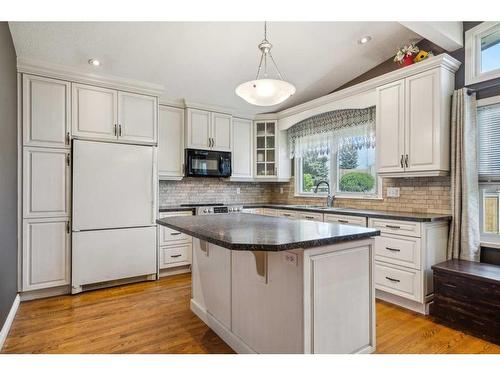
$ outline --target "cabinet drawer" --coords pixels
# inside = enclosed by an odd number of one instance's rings
[[[293,211],[285,210],[281,210],[277,211],[277,216],[282,217],[293,218],[295,219],[299,217],[299,213]]]
[[[400,267],[395,267],[376,261],[375,264],[375,280],[376,288],[399,296],[423,303],[423,299],[421,295],[421,272],[416,270]]]
[[[411,236],[416,237],[421,237],[421,232],[420,223],[416,222],[400,221],[395,220],[377,219],[369,219],[369,227],[379,229],[383,233],[395,234]]]
[[[324,222],[327,222],[343,224],[357,226],[366,227],[367,219],[366,217],[351,216],[347,215],[325,214],[324,217]]]
[[[244,213],[257,214],[262,214],[263,210],[260,208],[245,208],[240,212]]]
[[[191,264],[191,260],[192,244],[190,243],[172,246],[164,247],[160,247],[159,267],[160,269],[174,266],[181,265],[179,263],[187,264]]]
[[[319,213],[315,213],[309,212],[308,213],[302,212],[304,213],[300,213],[299,216],[300,219],[318,221],[323,221],[323,214]]]
[[[421,263],[421,241],[419,238],[398,236],[396,235],[383,234],[380,236],[375,238],[375,259],[386,262],[412,268],[416,269],[420,269]]]

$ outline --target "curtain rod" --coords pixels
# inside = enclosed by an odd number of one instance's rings
[[[500,82],[495,82],[488,85],[476,88],[477,89],[471,88],[467,88],[467,95],[472,95],[470,94],[474,93],[491,88],[495,88],[496,87],[500,88]]]

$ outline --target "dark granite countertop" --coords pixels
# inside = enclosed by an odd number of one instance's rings
[[[158,219],[157,223],[198,238],[232,250],[278,251],[302,248],[308,248],[367,238],[380,235],[380,231],[373,229],[338,224],[317,222],[304,220],[295,220],[279,217],[272,217],[249,214],[232,214],[230,215],[216,215],[173,217]]]
[[[332,214],[347,215],[374,218],[420,222],[451,221],[452,215],[440,214],[414,213],[407,212],[387,211],[368,210],[349,208],[329,208],[321,206],[290,205],[270,204],[254,203],[256,204],[240,204],[246,208],[271,208],[283,210],[288,210]],[[187,211],[192,211],[195,207],[177,206],[160,206],[159,211],[162,212]]]

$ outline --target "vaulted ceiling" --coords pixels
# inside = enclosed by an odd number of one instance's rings
[[[230,108],[250,114],[277,111],[325,95],[392,56],[397,48],[408,41],[421,39],[418,35],[396,22],[268,22],[268,38],[274,47],[272,51],[276,61],[285,78],[296,86],[297,92],[290,100],[273,107],[256,107],[246,103],[233,92],[236,86],[255,77],[260,55],[257,46],[263,37],[263,22],[41,22],[10,22],[10,27],[18,57],[29,58],[75,67],[89,72],[130,78],[163,85],[165,89],[164,97],[173,100],[184,99],[205,104]],[[367,35],[372,36],[372,41],[364,45],[357,44],[358,39]],[[93,67],[87,63],[90,58],[97,58],[103,64],[99,67]]]

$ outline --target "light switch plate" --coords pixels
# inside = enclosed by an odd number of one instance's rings
[[[284,191],[283,187],[280,187],[280,194],[283,194],[284,192]]]
[[[387,197],[394,198],[400,197],[400,188],[398,187],[388,187],[387,190]]]
[[[297,254],[289,252],[284,252],[284,261],[288,264],[295,266],[297,266],[298,262]]]
[[[237,187],[236,190],[236,194],[240,194],[241,190],[240,187]]]

